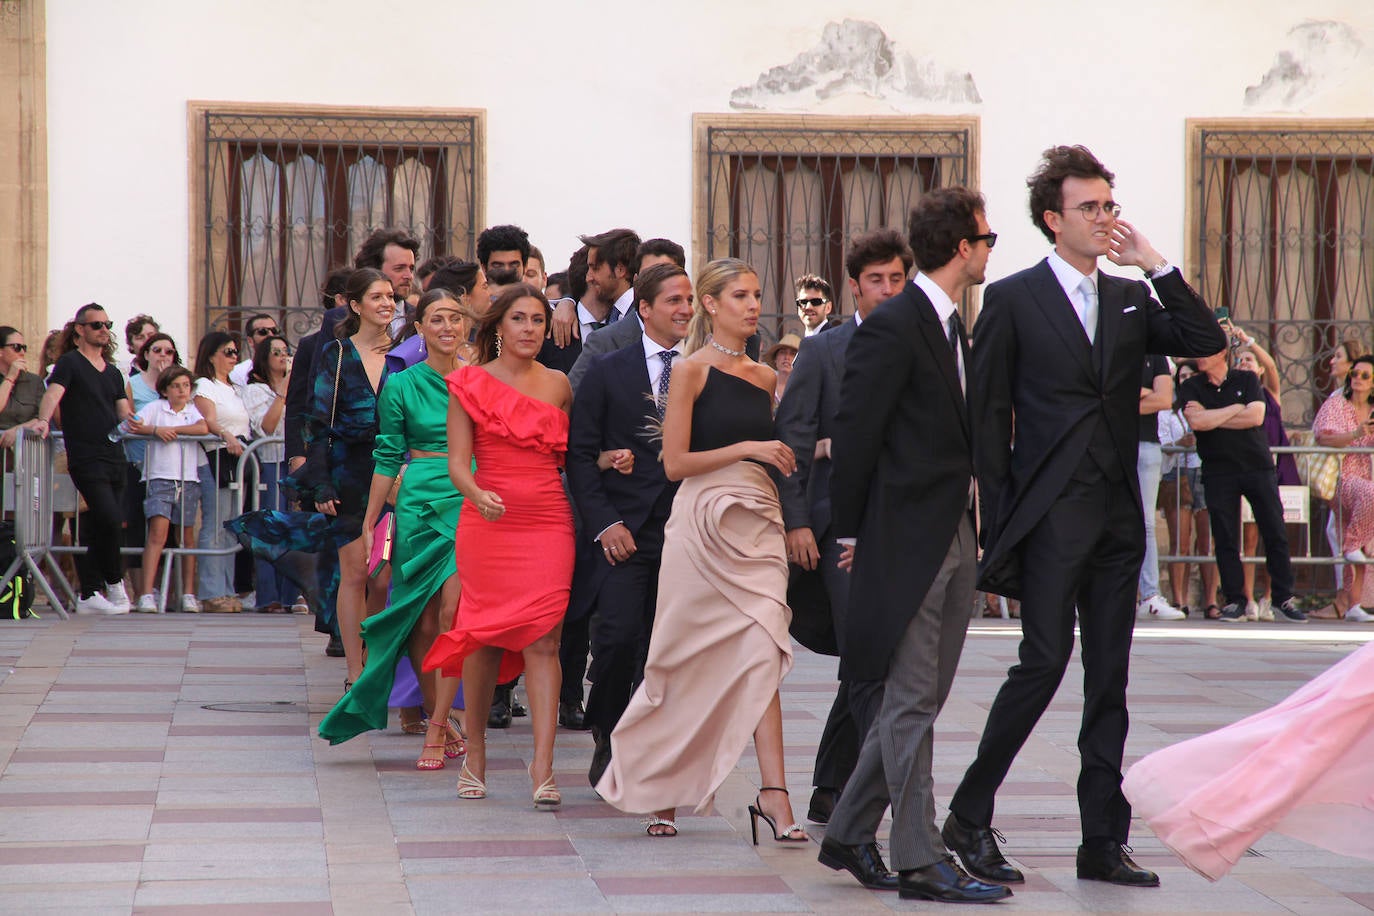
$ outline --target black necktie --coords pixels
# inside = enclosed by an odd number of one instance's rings
[[[614,323],[622,317],[613,306],[612,306],[604,322],[607,325]]]
[[[593,321],[590,326],[592,331],[598,330],[607,326],[610,322],[608,319],[603,321]]]

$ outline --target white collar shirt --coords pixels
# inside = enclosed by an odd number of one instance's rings
[[[1096,328],[1089,329],[1087,315],[1087,306],[1080,285],[1085,277],[1079,270],[1071,265],[1056,252],[1052,250],[1047,259],[1050,267],[1057,281],[1065,293],[1086,333],[1090,339],[1095,335]],[[1087,276],[1091,281],[1095,289],[1100,289],[1100,271],[1094,268],[1093,272]]]
[[[927,296],[934,307],[943,333],[947,338],[949,320],[956,310],[955,304],[938,284],[923,272],[918,272],[912,281]],[[958,372],[962,391],[966,389],[966,379],[964,362],[961,348],[956,358]]]
[[[680,347],[666,348],[661,346],[646,334],[642,334],[642,340],[649,381],[649,389],[652,394],[656,394],[659,379],[664,367],[663,360],[660,354],[670,349],[680,356],[681,352]]]

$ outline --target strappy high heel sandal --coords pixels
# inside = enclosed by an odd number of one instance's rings
[[[447,733],[447,739],[444,746],[444,756],[450,759],[455,759],[466,755],[466,737],[457,723],[450,718],[448,722]]]
[[[422,754],[416,762],[416,769],[422,771],[432,771],[444,769],[446,764],[442,756],[433,758],[424,756],[425,752],[432,749],[442,749],[446,746],[442,744],[430,744],[426,743],[423,747]]]
[[[460,799],[471,800],[478,800],[485,799],[487,795],[487,789],[484,782],[473,775],[465,762],[461,768],[457,786],[457,794]]]
[[[533,791],[533,801],[535,809],[551,811],[561,807],[561,794],[554,783],[554,777],[551,771],[550,776]],[[532,764],[526,768],[532,782]]]
[[[400,729],[402,733],[413,735],[424,735],[428,727],[428,719],[423,713],[423,709],[413,708],[402,708],[400,715]],[[417,709],[421,714],[417,717],[408,719],[408,714],[413,714]]]
[[[747,806],[750,818],[753,845],[758,846],[757,820],[761,818],[767,823],[773,834],[774,840],[778,842],[793,842],[804,843],[810,840],[803,825],[799,823],[794,823],[781,832],[778,831],[775,820],[770,816],[764,813],[761,808],[761,791],[779,791],[789,795],[787,788],[769,786],[761,786],[754,805]],[[801,832],[801,836],[794,836],[796,832]]]

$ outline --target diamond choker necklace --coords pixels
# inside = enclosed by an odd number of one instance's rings
[[[720,344],[712,337],[708,342],[713,349],[733,357],[743,356],[745,353],[745,349],[736,350],[728,348]]]

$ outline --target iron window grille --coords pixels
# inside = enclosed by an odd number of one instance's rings
[[[1233,319],[1271,352],[1280,371],[1284,422],[1294,428],[1310,427],[1320,403],[1332,387],[1328,362],[1338,344],[1355,339],[1361,352],[1368,351],[1374,317],[1374,121],[1303,121],[1189,121],[1190,253],[1200,291],[1211,306],[1228,308]]]
[[[759,274],[765,300],[759,328],[767,339],[802,330],[794,305],[794,280],[810,272],[829,280],[835,291],[835,314],[848,314],[854,311],[843,265],[848,242],[865,231],[888,226],[906,235],[907,214],[922,194],[934,188],[959,184],[977,187],[977,118],[780,116],[774,115],[697,115],[694,120],[696,138],[694,243],[700,264],[719,257],[738,257],[751,263]],[[972,320],[971,302],[965,302],[966,319]]]
[[[192,163],[196,188],[192,219],[191,329],[194,335],[213,327],[239,332],[248,315],[262,311],[274,316],[292,341],[318,328],[321,316],[319,289],[329,269],[351,264],[358,245],[376,228],[396,227],[408,230],[421,242],[419,261],[436,254],[472,258],[484,211],[484,112],[472,110],[416,111],[231,105],[191,103]]]

